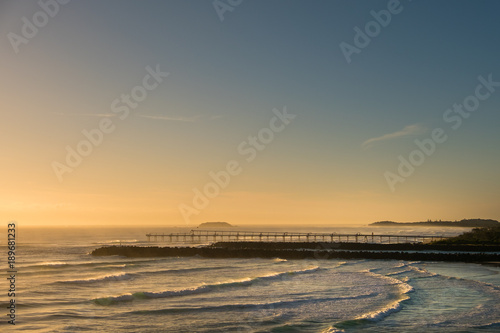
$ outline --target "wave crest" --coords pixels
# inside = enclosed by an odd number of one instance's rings
[[[59,283],[78,284],[92,283],[110,281],[117,281],[128,280],[132,278],[133,278],[134,274],[124,273],[120,273],[118,274],[114,274],[97,277],[84,279],[73,280],[63,281],[59,281]]]
[[[211,284],[205,284],[191,288],[176,290],[170,290],[158,292],[152,292],[146,291],[129,294],[93,299],[94,303],[101,305],[109,305],[122,302],[127,302],[136,299],[150,299],[161,298],[178,297],[188,295],[212,292],[225,288],[240,287],[246,287],[259,282],[277,280],[286,277],[301,274],[307,274],[316,272],[321,269],[318,267],[314,267],[306,269],[271,274],[250,278],[245,278],[237,280],[232,280]]]

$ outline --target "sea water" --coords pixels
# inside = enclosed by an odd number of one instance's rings
[[[500,268],[475,264],[389,260],[345,260],[311,259],[307,260],[261,259],[208,259],[199,257],[181,258],[157,258],[93,257],[88,254],[101,245],[152,245],[146,242],[145,232],[177,232],[185,230],[167,228],[22,228],[18,229],[16,259],[16,326],[8,324],[7,283],[2,283],[0,331],[56,332],[411,332],[500,332]],[[434,228],[379,229],[367,228],[328,228],[308,230],[312,232],[347,232],[451,235],[465,231]],[[298,231],[287,227],[287,231]]]

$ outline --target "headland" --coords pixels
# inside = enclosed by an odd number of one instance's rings
[[[432,227],[463,227],[467,228],[484,227],[493,227],[500,226],[500,222],[496,220],[488,219],[465,219],[458,221],[440,221],[442,220],[432,221],[430,220],[422,222],[401,222],[387,221],[383,221],[375,222],[368,225],[372,226],[384,226],[395,227],[399,226]]]

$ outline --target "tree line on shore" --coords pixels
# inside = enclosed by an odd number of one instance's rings
[[[430,220],[419,222],[404,222],[384,221],[374,222],[369,225],[378,226],[425,226],[448,227],[493,227],[500,226],[500,222],[496,220],[488,219],[477,219],[463,219],[459,221],[447,221],[437,220],[433,221],[429,219]]]
[[[464,233],[455,237],[434,242],[434,244],[451,245],[465,244],[482,245],[500,245],[500,225],[495,227],[481,228],[474,228],[473,230]]]

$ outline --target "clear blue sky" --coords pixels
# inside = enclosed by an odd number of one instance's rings
[[[22,37],[23,17],[33,23],[33,16],[43,9],[34,1],[1,1],[0,6],[0,27],[2,34],[0,54],[2,117],[0,139],[4,141],[0,197],[4,219],[18,219],[29,224],[68,223],[140,223],[181,225],[211,220],[228,220],[237,223],[366,223],[383,219],[400,220],[482,218],[500,219],[499,133],[500,119],[500,86],[455,130],[442,118],[448,108],[474,94],[480,76],[500,82],[499,3],[495,1],[400,1],[398,14],[391,14],[391,21],[347,62],[339,45],[343,42],[354,45],[355,27],[362,28],[374,19],[370,11],[386,10],[391,1],[349,1],[247,0],[223,14],[222,22],[211,1],[110,1],[86,0],[60,5],[57,13],[26,42],[13,47],[12,33]],[[68,146],[75,148],[84,138],[82,130],[96,128],[102,119],[110,119],[116,127],[73,171],[57,176],[52,162],[64,164]],[[114,100],[141,83],[148,66],[170,73],[124,121],[110,107]],[[268,126],[275,107],[297,116],[249,163],[237,149],[238,145]],[[222,170],[231,159],[239,162],[243,170],[201,210],[193,206],[194,188],[202,189],[211,179],[208,172]],[[448,138],[407,177],[398,175],[399,155],[406,159],[417,147],[414,140],[427,140],[435,128],[442,128]],[[178,208],[183,204],[199,211],[186,220]],[[388,184],[387,171],[406,180]]]

